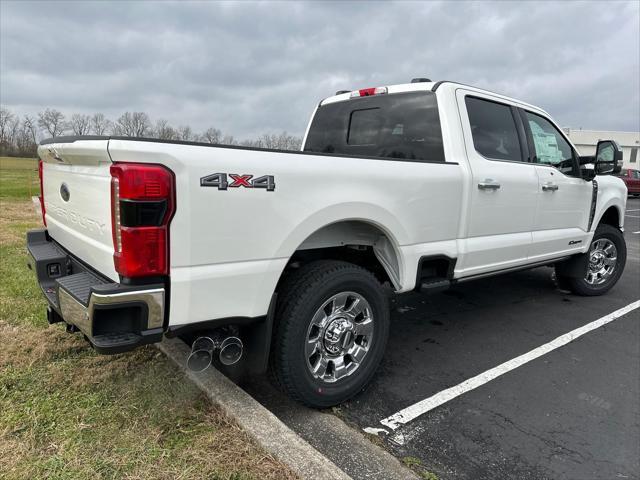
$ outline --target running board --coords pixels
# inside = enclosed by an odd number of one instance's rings
[[[503,274],[527,270],[544,266],[551,266],[557,263],[571,258],[576,255],[583,255],[577,252],[576,254],[568,255],[547,260],[507,268],[468,276],[454,279],[454,283],[461,283],[478,279],[495,276]]]
[[[428,293],[428,294],[440,292],[448,289],[451,285],[451,281],[447,279],[435,278],[430,279],[425,279],[421,281],[419,290],[424,293]]]

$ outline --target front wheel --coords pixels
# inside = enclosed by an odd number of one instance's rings
[[[372,378],[384,354],[389,328],[389,310],[387,297],[376,277],[361,267],[341,261],[318,261],[307,264],[289,276],[280,290],[271,366],[271,372],[276,384],[295,400],[313,407],[327,407],[336,405],[352,397],[364,388]]]
[[[604,294],[614,286],[622,275],[626,262],[626,245],[624,237],[620,230],[607,224],[601,224],[596,230],[589,250],[586,254],[585,270],[580,276],[572,277],[563,276],[557,271],[559,281],[575,294],[586,296],[594,296]]]

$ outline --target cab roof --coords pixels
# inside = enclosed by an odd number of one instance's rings
[[[429,91],[436,92],[442,85],[443,89],[447,87],[455,89],[461,87],[478,93],[485,94],[502,99],[509,102],[516,103],[522,106],[539,111],[549,116],[547,112],[538,107],[514,98],[476,87],[467,85],[453,81],[443,80],[434,82],[426,79],[416,79],[417,81],[413,81],[409,83],[390,85],[351,91],[342,91],[342,92],[324,99],[320,102],[319,106],[327,105],[333,103],[350,100],[355,97],[368,96],[368,95],[353,94],[364,90],[385,89],[387,94],[412,92],[419,91]]]

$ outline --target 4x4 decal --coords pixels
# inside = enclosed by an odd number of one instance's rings
[[[236,174],[216,173],[200,178],[200,185],[204,187],[216,187],[220,190],[226,190],[229,188],[237,188],[241,187],[248,188],[260,188],[265,189],[268,191],[275,191],[275,183],[274,176],[270,175],[266,175],[255,178],[250,174]],[[228,177],[232,178],[230,184]]]

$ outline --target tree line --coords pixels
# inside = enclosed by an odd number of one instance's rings
[[[237,140],[233,135],[227,134],[212,126],[201,133],[195,132],[188,124],[175,127],[166,119],[158,119],[154,123],[146,112],[125,112],[113,122],[102,113],[88,115],[75,113],[68,117],[58,110],[48,108],[34,116],[26,114],[22,116],[5,107],[0,107],[0,156],[18,156],[31,157],[36,155],[38,142],[42,139],[67,135],[107,135],[155,138],[167,140],[193,141],[214,144],[237,145],[260,148],[287,150],[300,150],[302,138],[283,132],[279,134],[264,134],[255,139]]]

